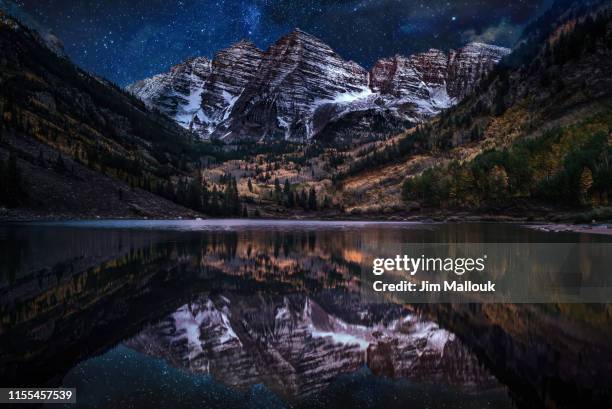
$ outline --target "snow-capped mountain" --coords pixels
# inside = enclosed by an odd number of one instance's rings
[[[374,91],[386,97],[389,104],[396,105],[403,103],[411,103],[416,105],[416,114],[426,117],[437,114],[442,109],[448,108],[458,102],[473,91],[479,80],[491,70],[503,57],[509,53],[509,49],[481,43],[471,43],[458,50],[452,50],[447,54],[435,49],[431,49],[426,52],[404,57],[399,55],[378,61],[371,70],[371,86]]]
[[[212,136],[222,138],[229,134],[234,138],[270,137],[289,138],[304,140],[313,136],[312,123],[312,115],[319,105],[341,98],[352,98],[357,95],[369,94],[367,71],[352,61],[345,61],[328,46],[316,38],[300,30],[295,30],[270,47],[264,54],[256,76],[246,87],[236,102],[227,121]]]
[[[257,294],[251,297],[211,296],[203,295],[198,299],[181,307],[160,322],[144,329],[140,334],[126,342],[128,346],[145,353],[163,358],[175,366],[199,373],[210,374],[217,380],[233,387],[243,388],[262,383],[275,392],[292,396],[307,396],[323,390],[337,375],[354,372],[366,364],[375,374],[409,379],[418,382],[436,382],[466,388],[496,386],[496,381],[478,362],[455,336],[432,322],[420,319],[396,306],[366,305],[350,302],[338,294],[328,297],[336,304],[323,306],[308,296],[295,294],[285,296],[263,297]],[[361,317],[349,321],[335,314]]]
[[[204,58],[191,59],[172,68],[169,73],[157,75],[129,86],[128,90],[151,106],[156,107],[174,118],[183,126],[194,130],[203,138],[213,138],[231,141],[238,140],[287,139],[304,141],[319,135],[343,122],[341,127],[356,131],[367,131],[375,122],[398,123],[402,126],[422,121],[455,104],[472,91],[480,79],[511,51],[505,48],[479,43],[471,43],[458,50],[451,50],[448,54],[434,49],[407,57],[398,55],[377,61],[369,72],[353,61],[345,61],[327,45],[312,35],[297,29],[276,42],[264,52],[259,50],[251,43],[244,41],[218,53],[210,63]],[[199,69],[193,68],[196,61]]]
[[[451,50],[448,56],[447,87],[448,94],[457,102],[472,92],[480,80],[499,62],[501,58],[509,53],[510,49],[482,43],[473,42],[456,51]]]
[[[203,57],[189,59],[181,64],[173,66],[168,73],[164,73],[142,80],[130,85],[129,89],[133,94],[137,95],[148,105],[156,108],[167,115],[173,118],[181,125],[187,128],[191,127],[192,121],[201,109],[203,104],[202,97],[203,90],[211,73],[211,61]]]

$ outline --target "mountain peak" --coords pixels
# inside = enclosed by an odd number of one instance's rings
[[[204,62],[208,62],[211,60],[207,57],[201,56],[193,56],[195,57],[190,57],[184,62],[193,63]]]
[[[220,56],[230,54],[232,55],[253,54],[261,54],[262,52],[253,42],[247,39],[242,39],[237,42],[232,44],[228,47],[220,50],[216,52],[213,61],[216,59],[223,58]]]
[[[291,31],[290,35],[301,36],[305,35],[307,36],[311,36],[310,34],[304,31],[298,27],[296,27]]]
[[[299,42],[304,41],[312,42],[320,44],[327,46],[327,44],[317,37],[297,27],[290,32],[284,36],[279,39],[279,43],[288,40],[294,40]]]
[[[231,45],[229,48],[249,48],[258,49],[258,47],[251,41],[247,39],[244,38]]]
[[[209,58],[201,56],[197,56],[193,57],[189,57],[185,60],[177,64],[173,65],[170,69],[170,71],[175,71],[184,67],[189,66],[193,67],[201,65],[205,65],[210,66],[210,64],[211,60]]]

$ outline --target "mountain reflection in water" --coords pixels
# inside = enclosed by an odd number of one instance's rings
[[[77,386],[79,404],[90,407],[145,407],[163,402],[176,407],[341,406],[345,403],[369,407],[458,407],[571,407],[581,400],[603,408],[610,403],[612,364],[612,313],[609,305],[515,305],[501,304],[461,305],[437,304],[414,306],[366,302],[359,293],[361,271],[380,249],[400,243],[429,242],[530,242],[596,240],[585,235],[552,235],[509,224],[430,224],[313,222],[196,221],[173,222],[119,221],[6,225],[0,227],[0,378],[14,380],[11,386],[56,385]]]

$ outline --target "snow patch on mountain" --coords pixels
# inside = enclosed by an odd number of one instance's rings
[[[370,343],[366,340],[355,335],[346,333],[339,332],[325,331],[321,331],[313,329],[310,335],[314,338],[329,338],[334,343],[353,345],[358,345],[361,350],[366,350]]]
[[[202,344],[200,338],[200,327],[205,319],[205,315],[203,312],[194,314],[190,309],[188,305],[184,305],[172,314],[175,326],[175,336],[172,337],[172,341],[175,342],[183,340],[187,340],[187,353],[186,358],[190,360],[192,359],[202,352]]]
[[[202,111],[202,91],[211,72],[211,60],[202,57],[190,59],[171,68],[168,73],[159,74],[135,83],[127,87],[128,91],[141,98],[147,106],[156,108],[174,119],[182,126],[188,129],[192,128],[194,120],[197,116],[200,121],[205,116]]]

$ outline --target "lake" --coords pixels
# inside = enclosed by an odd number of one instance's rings
[[[567,304],[434,303],[424,304],[373,301],[361,293],[362,272],[371,266],[372,258],[398,246],[416,243],[609,243],[610,236],[541,232],[516,224],[486,223],[428,223],[239,220],[139,221],[118,220],[0,224],[0,377],[4,386],[61,386],[77,388],[77,404],[66,407],[109,408],[127,407],[219,408],[290,407],[378,407],[453,408],[571,407],[589,402],[589,407],[609,407],[612,395],[612,306],[603,303]]]

